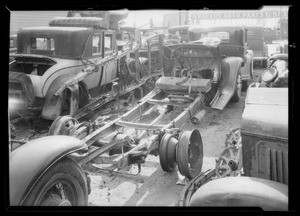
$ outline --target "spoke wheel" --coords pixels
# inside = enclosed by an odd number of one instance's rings
[[[176,146],[178,142],[173,136],[172,134],[166,133],[165,133],[162,138],[160,144],[159,152],[160,164],[162,168],[165,172],[172,172],[176,166]]]
[[[74,131],[75,126],[80,123],[78,121],[70,116],[58,116],[53,122],[50,127],[48,134],[51,135],[72,135],[71,131]]]
[[[80,206],[87,205],[87,185],[83,171],[79,165],[73,161],[67,158],[63,158],[63,159],[54,164],[38,181],[27,197],[23,204],[23,205],[28,206]]]
[[[225,142],[225,150],[221,153],[219,158],[216,161],[216,176],[217,178],[221,178],[231,176],[240,176],[242,172],[241,159],[241,138],[240,129],[235,129],[231,131],[231,132],[227,137],[226,141]]]
[[[202,169],[203,159],[203,148],[202,139],[200,133],[197,129],[193,129],[195,130],[182,132],[179,137],[179,144],[177,145],[176,154],[176,158],[178,166],[180,173],[190,179],[194,178],[194,177],[200,173]]]
[[[182,44],[176,44],[172,45],[164,45],[162,49],[163,49],[163,52],[162,53],[164,58],[169,59],[167,60],[172,60],[177,58],[182,55],[183,49]]]

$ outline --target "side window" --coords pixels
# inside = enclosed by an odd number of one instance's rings
[[[93,57],[95,55],[100,55],[101,53],[101,34],[95,34],[96,35],[93,35],[92,49],[92,53]]]
[[[54,40],[51,38],[31,38],[30,41],[30,49],[33,50],[41,50],[50,51],[54,51]]]
[[[104,44],[105,52],[110,51],[114,50],[113,49],[112,44],[112,35],[105,35],[105,39]]]

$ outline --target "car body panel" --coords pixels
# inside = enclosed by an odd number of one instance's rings
[[[246,30],[244,27],[236,26],[228,26],[220,27],[222,26],[204,28],[200,26],[193,26],[189,28],[189,42],[199,40],[202,34],[209,32],[226,32],[229,34],[227,40],[221,40],[220,45],[220,51],[222,55],[229,56],[234,56],[239,57],[243,59],[244,63],[241,69],[241,74],[242,80],[250,80],[252,77],[251,71],[253,60],[253,51],[247,49],[247,39]]]
[[[236,207],[240,206],[247,207],[245,206],[259,207],[266,211],[288,211],[288,186],[280,183],[264,179],[251,177],[242,177],[229,177],[216,179],[208,182],[201,187],[195,192],[191,198],[190,202],[190,206],[227,206]]]
[[[58,135],[53,136],[49,136],[40,138],[29,142],[18,148],[9,154],[9,171],[10,193],[10,205],[14,206],[21,205],[30,191],[39,179],[56,161],[65,156],[73,152],[86,148],[86,144],[80,140],[76,138],[68,136]]]
[[[241,132],[243,145],[243,149],[242,153],[244,172],[246,176],[256,177],[273,180],[281,183],[288,184],[288,88],[265,88],[249,88],[246,96],[245,107],[242,117],[241,128]]]

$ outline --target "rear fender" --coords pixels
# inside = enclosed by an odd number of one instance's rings
[[[66,75],[63,75],[59,77],[56,78],[51,84],[47,92],[43,108],[41,115],[42,118],[46,119],[53,120],[56,118],[60,115],[62,110],[65,97],[65,92],[64,92],[60,95],[55,96],[56,91],[62,87],[65,83],[65,82],[69,80],[75,76],[74,74],[70,74]],[[74,88],[72,87],[69,88],[74,96],[76,97],[71,97],[71,102],[72,100],[75,104],[79,99],[79,91],[78,86],[75,85]],[[86,87],[86,84],[82,81],[81,81],[85,87]],[[75,112],[75,108],[74,107],[73,112]],[[78,103],[76,105],[76,107],[78,107]]]
[[[284,184],[269,180],[260,178],[248,177],[244,176],[242,177],[229,177],[216,179],[209,182],[205,184],[196,191],[192,196],[189,205],[192,206],[253,206],[262,208],[265,211],[288,211],[288,186]]]
[[[9,82],[16,83],[20,83],[22,86],[23,93],[28,106],[30,106],[34,103],[35,99],[34,91],[33,86],[33,84],[29,76],[23,73],[15,72],[9,72]]]
[[[14,206],[18,205],[22,205],[27,196],[33,188],[37,182],[48,169],[59,160],[69,154],[85,148],[87,147],[84,142],[76,138],[68,136],[60,135],[53,135],[40,138],[29,142],[18,148],[9,154],[9,176],[10,198],[10,205]]]

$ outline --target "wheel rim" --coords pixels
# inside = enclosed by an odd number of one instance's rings
[[[176,166],[176,160],[175,156],[177,141],[173,136],[172,134],[166,133],[165,133],[161,140],[160,144],[159,153],[160,163],[161,167],[165,172],[169,172],[173,171]]]
[[[45,187],[37,197],[35,205],[38,206],[70,206],[77,205],[76,201],[77,199],[77,195],[73,189],[74,185],[70,182],[66,180],[57,180],[47,187]]]
[[[176,154],[176,158],[178,166],[180,173],[190,179],[194,178],[194,177],[200,173],[202,169],[203,159],[203,148],[202,139],[200,133],[197,129],[195,129],[191,131],[186,131],[180,134],[179,139],[179,144],[177,145]]]
[[[76,125],[80,123],[75,119],[70,116],[58,116],[51,125],[48,134],[51,135],[72,135],[71,132],[72,131],[74,131]]]

